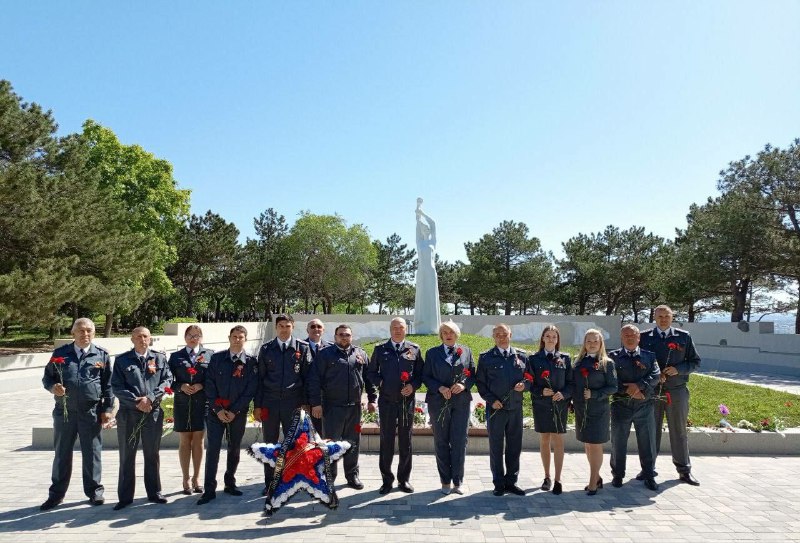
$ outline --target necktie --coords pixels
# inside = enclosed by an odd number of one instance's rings
[[[628,356],[632,358],[635,356],[635,351],[627,351]]]
[[[395,349],[398,353],[400,350],[400,343],[395,343]]]
[[[87,354],[85,349],[80,349],[80,359],[81,361],[86,357],[86,353]]]
[[[546,356],[547,360],[553,360],[554,358],[554,353],[550,353],[548,352]]]
[[[282,343],[281,346],[281,351],[282,353],[286,351],[286,343]]]
[[[666,338],[666,333],[667,332],[663,331],[661,333],[661,337],[664,341]]]
[[[448,356],[452,356],[454,353],[454,348],[453,346],[449,346],[447,349]]]
[[[504,349],[502,352],[504,358],[506,358],[508,355],[508,351]]]

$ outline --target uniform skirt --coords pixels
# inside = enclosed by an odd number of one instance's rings
[[[202,390],[192,395],[188,395],[181,392],[176,392],[174,396],[174,432],[184,432],[201,431],[205,429],[205,421],[207,410],[206,394]]]
[[[568,412],[568,402],[563,400],[554,403],[549,397],[544,397],[533,400],[534,430],[538,433],[557,433],[562,434],[566,433],[566,428]]]
[[[576,419],[576,439],[581,442],[592,444],[601,444],[610,441],[610,405],[607,397],[603,400],[597,400],[593,399],[585,400],[581,398],[574,399],[574,404]]]

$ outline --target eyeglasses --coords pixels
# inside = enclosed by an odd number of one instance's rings
[[[323,325],[310,324],[309,326],[308,324],[308,328],[313,329],[322,329],[323,327]]]
[[[195,335],[190,335],[186,337],[191,340],[198,339],[202,338],[202,335],[198,334],[193,334]]]
[[[335,334],[339,337],[350,337],[353,335],[349,333],[337,333],[339,334]]]

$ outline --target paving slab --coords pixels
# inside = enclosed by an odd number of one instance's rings
[[[142,457],[138,455],[136,502],[122,511],[115,512],[118,451],[109,449],[103,455],[107,505],[90,507],[80,489],[80,455],[76,455],[72,484],[63,505],[49,512],[40,512],[37,507],[46,498],[53,452],[33,449],[30,444],[31,428],[50,417],[50,399],[29,391],[0,393],[0,412],[4,413],[0,446],[0,541],[79,541],[83,543],[167,540],[207,541],[249,540],[264,538],[295,543],[329,541],[465,541],[509,543],[516,541],[697,541],[800,541],[800,456],[693,456],[693,472],[702,483],[698,488],[678,483],[668,455],[658,457],[660,491],[648,492],[631,472],[620,490],[609,485],[592,498],[584,493],[589,467],[583,453],[567,453],[564,464],[562,496],[537,490],[544,476],[537,451],[524,451],[519,485],[528,491],[526,496],[493,497],[488,458],[485,454],[468,455],[463,495],[442,496],[433,455],[415,454],[412,481],[418,491],[410,495],[394,492],[382,497],[377,493],[380,483],[377,454],[362,454],[361,475],[366,487],[362,492],[343,487],[339,491],[341,506],[331,511],[301,493],[270,518],[262,517],[262,466],[243,455],[238,475],[244,494],[241,498],[220,494],[215,502],[201,507],[196,505],[197,496],[182,496],[177,450],[164,450],[161,456],[162,485],[170,501],[167,505],[149,504],[144,496]],[[607,455],[601,473],[608,482],[611,478]]]

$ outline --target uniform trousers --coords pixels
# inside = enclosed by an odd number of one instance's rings
[[[52,483],[49,489],[49,498],[59,500],[65,496],[70,482],[73,463],[73,450],[76,439],[80,440],[82,459],[82,474],[84,494],[88,497],[103,497],[104,489],[101,483],[101,453],[102,449],[101,428],[97,412],[97,401],[86,405],[79,405],[79,410],[68,410],[68,420],[64,420],[63,409],[59,406],[53,410],[54,444],[54,456],[52,470]]]
[[[217,476],[219,460],[222,445],[222,441],[226,434],[226,426],[213,411],[210,411],[206,421],[208,441],[206,452],[204,490],[207,494],[215,494],[217,486]],[[226,468],[224,479],[225,488],[233,488],[237,485],[235,475],[240,459],[241,445],[245,430],[248,413],[244,411],[238,414],[227,426],[228,436]]]
[[[689,456],[687,424],[689,409],[689,390],[684,386],[674,389],[664,390],[662,394],[670,393],[670,401],[657,401],[655,407],[656,457],[660,449],[663,421],[666,414],[672,459],[679,474],[690,473],[691,469],[691,464]]]
[[[351,443],[350,449],[343,455],[342,460],[346,479],[350,480],[359,475],[358,461],[360,444],[361,404],[345,405],[328,405],[323,402],[323,434],[325,438],[335,441],[347,440]],[[332,462],[331,467],[331,485],[335,481],[338,471],[338,462]]]
[[[153,497],[161,492],[160,469],[160,446],[164,414],[160,407],[149,413],[123,408],[117,413],[117,431],[120,455],[120,461],[118,487],[118,495],[119,501],[124,503],[133,501],[135,486],[135,462],[138,446],[141,440],[144,459],[144,480],[147,497]],[[144,422],[139,433],[134,436],[134,431],[142,419]]]
[[[502,409],[495,410],[489,406],[486,413],[489,438],[490,458],[490,467],[495,488],[503,488],[517,484],[522,446],[523,429],[522,424],[522,406],[509,410]]]
[[[628,397],[615,397],[611,405],[611,442],[612,446],[610,463],[613,477],[625,477],[628,438],[632,424],[635,429],[638,453],[642,474],[645,479],[654,478],[656,433],[655,435],[654,400],[638,400]]]

